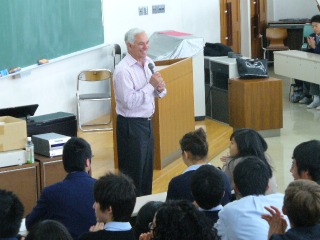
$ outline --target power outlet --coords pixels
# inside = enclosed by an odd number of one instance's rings
[[[146,15],[148,15],[148,7],[146,6],[142,6],[144,7],[140,7],[139,6],[138,11],[139,16]]]
[[[165,5],[163,4],[161,5],[153,5],[152,8],[152,14],[165,13]]]

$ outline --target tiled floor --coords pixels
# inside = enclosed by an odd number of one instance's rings
[[[314,139],[320,139],[320,111],[313,109],[307,109],[305,105],[294,103],[290,103],[288,98],[289,92],[289,87],[291,83],[291,80],[285,77],[273,74],[273,69],[269,68],[269,75],[283,80],[283,126],[280,137],[265,138],[269,146],[267,153],[271,156],[273,163],[274,173],[276,177],[279,191],[283,193],[287,186],[293,179],[290,170],[292,159],[291,159],[294,148],[300,143],[306,141]],[[228,149],[225,150],[210,162],[216,165],[221,165],[219,158],[228,152]]]

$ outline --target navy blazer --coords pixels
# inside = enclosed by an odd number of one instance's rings
[[[26,218],[26,227],[29,232],[33,225],[42,220],[49,219],[56,220],[65,225],[74,239],[76,239],[83,233],[87,232],[91,226],[96,224],[95,212],[93,208],[94,201],[93,190],[93,186],[96,180],[91,177],[85,172],[75,172],[69,173],[63,181],[56,183],[45,188],[32,211]]]
[[[173,178],[170,182],[168,188],[167,196],[167,200],[188,200],[192,202],[194,201],[194,198],[192,194],[191,185],[191,180],[192,176],[195,171],[196,170],[191,170]],[[230,182],[227,176],[224,172],[222,172],[224,176],[225,180],[225,193],[222,199],[221,203],[223,206],[230,202],[231,200],[231,191]]]
[[[318,43],[316,43],[316,48],[314,49],[310,48],[309,47],[307,51],[313,53],[320,54],[320,42]],[[312,38],[316,39],[316,35],[317,34],[313,33],[308,37],[314,37]]]

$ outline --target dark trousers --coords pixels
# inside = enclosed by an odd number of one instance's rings
[[[152,127],[152,121],[144,118],[128,118],[118,115],[117,120],[117,144],[118,154],[119,170],[133,179],[136,189],[137,196],[148,195],[152,193],[153,161],[154,161],[154,139]]]

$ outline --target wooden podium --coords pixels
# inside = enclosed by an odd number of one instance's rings
[[[164,98],[155,100],[155,112],[152,119],[155,142],[155,148],[154,169],[161,169],[179,157],[181,153],[179,141],[185,133],[195,130],[194,107],[193,78],[193,69],[191,57],[186,59],[178,59],[159,61],[155,63],[166,84],[167,94]],[[115,106],[114,93],[112,93],[113,117],[113,130],[114,152],[114,162],[115,168],[118,168],[118,159],[116,135],[116,121]]]
[[[282,92],[282,80],[274,78],[252,79],[245,79],[247,80],[232,78],[234,79],[229,79],[229,122],[231,127],[238,128],[251,128],[258,131],[263,130],[279,130],[280,135],[280,130],[283,126]]]

